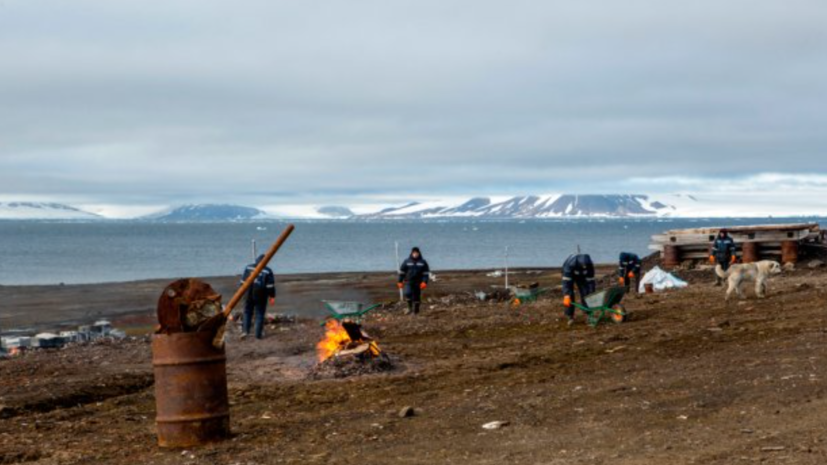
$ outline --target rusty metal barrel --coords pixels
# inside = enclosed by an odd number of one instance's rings
[[[797,263],[798,261],[799,243],[796,241],[783,241],[782,244],[782,264],[793,263]]]
[[[217,348],[212,344],[214,334],[207,332],[188,332],[190,333],[154,334],[152,345],[157,415],[156,419],[158,443],[161,447],[184,448],[222,440],[230,437],[230,419],[226,370],[226,355],[223,347]]]
[[[677,267],[681,265],[681,255],[679,246],[669,245],[665,245],[663,252],[663,266],[668,268],[672,268]]]
[[[754,242],[744,242],[742,245],[742,259],[743,263],[753,263],[759,261],[760,258],[759,255],[758,243]]]

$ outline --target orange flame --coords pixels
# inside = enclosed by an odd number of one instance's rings
[[[370,350],[371,354],[375,357],[377,357],[381,355],[381,351],[378,346],[375,342],[371,342],[370,345]]]
[[[323,362],[344,348],[351,340],[348,334],[338,320],[328,320],[325,326],[326,331],[325,336],[317,345],[317,352],[319,361]]]

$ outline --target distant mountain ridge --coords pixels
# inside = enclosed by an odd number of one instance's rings
[[[100,216],[71,206],[58,203],[38,202],[0,202],[0,220],[99,220],[104,218]]]
[[[658,201],[654,201],[645,195],[572,195],[565,194],[546,196],[519,196],[497,201],[487,197],[476,197],[456,205],[433,203],[412,203],[396,208],[388,208],[378,212],[358,216],[365,219],[386,218],[408,219],[425,218],[465,218],[520,219],[543,218],[584,217],[651,217],[664,216],[674,212],[676,208]]]
[[[198,205],[185,205],[144,217],[141,219],[163,222],[225,222],[246,221],[269,218],[266,212],[256,208],[235,205],[219,204],[202,204]]]
[[[266,207],[266,210],[247,206],[224,204],[198,204],[175,207],[150,215],[125,220],[187,223],[192,222],[236,222],[269,221],[291,219],[310,221],[340,220],[361,221],[389,220],[466,219],[518,220],[533,219],[621,218],[712,218],[786,216],[800,216],[827,217],[827,207],[814,198],[804,205],[779,202],[745,202],[730,196],[681,193],[651,195],[579,195],[569,194],[531,195],[508,197],[477,197],[400,203],[396,206],[335,205],[287,204]],[[106,221],[110,219],[75,207],[58,203],[28,202],[0,202],[0,220]]]

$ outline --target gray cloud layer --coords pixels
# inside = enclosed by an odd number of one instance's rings
[[[96,201],[149,203],[233,199],[267,199],[437,193],[508,193],[562,190],[599,192],[617,190],[615,180],[635,179],[624,187],[645,189],[646,179],[670,176],[725,177],[766,172],[822,172],[827,141],[827,5],[822,0],[777,2],[731,1],[468,1],[220,2],[211,0],[170,2],[6,0],[0,3],[0,195],[79,196]]]

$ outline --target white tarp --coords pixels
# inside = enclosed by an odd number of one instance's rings
[[[688,283],[677,278],[671,274],[664,271],[656,266],[644,275],[644,276],[640,283],[639,290],[640,293],[644,293],[646,284],[652,284],[655,291],[663,291],[669,289],[677,289],[687,287]]]

